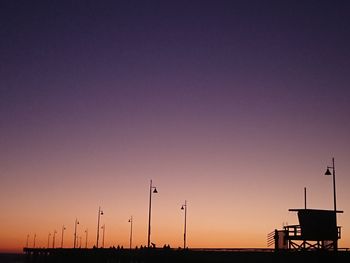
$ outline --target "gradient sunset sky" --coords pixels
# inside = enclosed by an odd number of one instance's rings
[[[101,219],[106,226],[106,246],[129,245],[129,216],[134,218],[134,246],[147,245],[149,182],[151,178],[159,193],[153,196],[152,241],[159,246],[166,244],[177,247],[182,245],[184,213],[180,208],[188,200],[188,247],[266,247],[266,234],[285,224],[297,224],[297,216],[288,208],[303,208],[303,188],[307,187],[309,208],[333,209],[332,178],[324,175],[325,170],[335,156],[337,181],[337,208],[345,211],[337,219],[343,229],[339,247],[350,247],[350,1],[69,1],[14,1],[0,2],[0,251],[21,251],[29,234],[29,247],[36,233],[36,247],[47,247],[48,234],[57,229],[56,244],[60,244],[62,224],[66,226],[64,247],[72,247],[75,217],[79,220],[78,233],[85,241],[84,230],[89,229],[89,248],[95,244],[98,206],[102,207],[105,213]]]

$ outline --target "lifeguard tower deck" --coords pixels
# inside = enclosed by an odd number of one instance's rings
[[[301,251],[306,250],[336,250],[338,249],[337,245],[338,241],[341,237],[341,227],[337,226],[336,213],[343,213],[343,211],[308,209],[290,209],[288,211],[297,212],[299,221],[299,225],[290,225],[284,226],[283,230],[276,230],[269,235],[268,239],[271,245],[274,242],[276,250],[284,249]]]

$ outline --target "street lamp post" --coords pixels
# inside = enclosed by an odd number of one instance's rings
[[[34,234],[33,244],[33,248],[35,248],[36,242],[36,234]]]
[[[87,248],[87,241],[88,233],[88,229],[85,229],[84,233],[85,231],[85,248]]]
[[[29,241],[29,234],[27,234],[26,242],[26,246],[28,249]]]
[[[55,237],[57,232],[58,231],[54,230],[53,237],[53,246],[51,247],[55,248]]]
[[[181,209],[184,210],[185,214],[184,215],[184,249],[186,249],[186,242],[187,226],[187,202],[185,199],[185,203],[186,204],[182,205]]]
[[[129,244],[130,243],[129,247],[131,250],[132,246],[132,238],[133,224],[133,217],[131,216],[128,222],[130,222],[130,240]]]
[[[63,248],[64,233],[64,230],[66,230],[66,228],[63,224],[62,228],[61,241],[61,248]]]
[[[49,233],[48,236],[47,248],[49,248],[50,240],[51,233]]]
[[[75,224],[74,239],[73,249],[74,248],[76,248],[77,238],[77,226],[79,223],[79,222],[76,217]]]
[[[335,161],[333,156],[332,161],[332,166],[327,166],[327,171],[326,169],[325,175],[333,175],[333,198],[334,204],[335,222],[337,234],[336,232],[336,238],[334,241],[334,250],[337,251],[338,247],[338,234],[337,217],[336,199],[336,191],[335,174]],[[332,169],[332,173],[330,170],[328,169]]]
[[[103,215],[103,210],[102,212],[101,207],[99,207],[98,213],[98,217],[97,230],[97,234],[96,247],[98,248],[99,239],[100,223],[100,216]]]
[[[150,243],[151,229],[151,207],[152,197],[152,193],[158,193],[158,192],[155,186],[152,186],[152,180],[150,180],[150,185],[149,202],[149,214],[148,231],[148,242],[147,244],[148,248],[150,247]],[[152,190],[153,188],[153,192]]]
[[[102,224],[104,225],[100,228],[103,229],[102,238],[102,248],[104,248],[105,233],[105,224]]]
[[[85,248],[87,248],[88,236],[88,229],[86,229],[85,232],[85,238],[86,236],[85,243]]]

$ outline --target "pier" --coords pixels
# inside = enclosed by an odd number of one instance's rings
[[[303,252],[283,251],[275,251],[271,249],[190,249],[186,250],[180,249],[168,249],[154,248],[150,249],[146,248],[142,249],[119,249],[115,248],[103,249],[63,249],[59,248],[55,249],[24,248],[25,258],[25,263],[62,263],[74,262],[89,263],[110,263],[115,262],[123,263],[172,262],[186,262],[190,263],[195,262],[207,263],[216,262],[270,262],[329,262],[349,262],[350,258],[350,252],[346,251],[307,251]]]

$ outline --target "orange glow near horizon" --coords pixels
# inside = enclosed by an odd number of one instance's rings
[[[266,247],[266,235],[283,224],[297,224],[297,215],[287,211],[289,208],[303,208],[303,185],[302,181],[282,177],[278,186],[268,189],[269,183],[266,179],[283,168],[265,168],[265,173],[251,181],[249,175],[255,168],[239,169],[240,165],[232,165],[231,173],[238,168],[239,172],[233,178],[242,177],[239,184],[230,179],[212,180],[209,175],[214,170],[209,166],[201,168],[201,180],[192,179],[188,180],[184,177],[173,177],[169,174],[171,182],[162,176],[163,173],[154,174],[153,183],[157,186],[158,194],[152,194],[152,232],[151,239],[158,247],[168,243],[172,247],[182,247],[184,215],[181,206],[186,196],[188,203],[188,246],[193,248],[198,247]],[[88,247],[92,247],[96,242],[97,209],[100,204],[105,214],[101,217],[101,225],[106,224],[105,247],[116,246],[129,247],[130,225],[127,221],[132,214],[134,219],[133,232],[133,247],[147,244],[148,201],[149,181],[141,178],[142,185],[126,176],[114,184],[112,174],[103,180],[78,180],[69,187],[60,188],[55,181],[51,190],[46,186],[36,186],[28,196],[18,195],[7,201],[7,212],[2,214],[1,222],[7,228],[1,228],[0,247],[2,252],[11,251],[20,252],[25,245],[27,233],[29,236],[29,246],[33,245],[33,235],[37,234],[36,247],[47,247],[48,234],[56,230],[56,247],[61,245],[61,228],[63,224],[67,227],[64,233],[64,247],[73,247],[74,221],[76,216],[79,221],[77,235],[82,237],[82,246],[85,247],[85,229],[88,229]],[[321,175],[321,169],[316,169],[307,181],[312,182],[312,187],[308,188],[308,201],[310,208],[332,209],[332,197],[331,178]],[[347,205],[343,202],[348,197],[344,188],[346,179],[342,177],[341,168],[339,168],[338,202],[340,210]],[[344,226],[340,246],[346,246],[349,242],[349,233]],[[349,216],[345,213],[338,216],[340,225],[346,225]],[[20,182],[15,182],[17,189],[21,189]],[[286,189],[297,189],[292,192],[286,192]],[[102,246],[102,230],[99,237]],[[310,174],[313,167],[308,166]],[[173,169],[171,173],[181,172]],[[293,173],[298,173],[296,167]],[[52,247],[52,235],[50,245]]]

